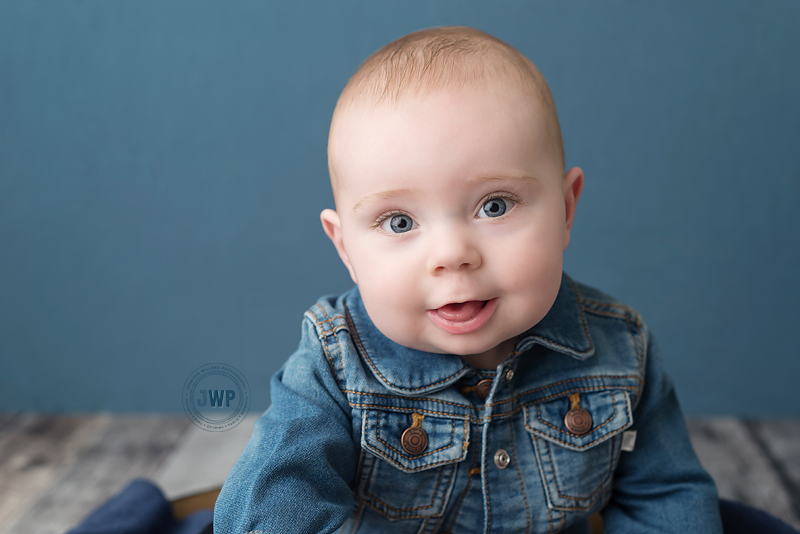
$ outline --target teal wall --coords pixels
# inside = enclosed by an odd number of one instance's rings
[[[796,1],[482,1],[451,0],[357,1],[11,1],[0,5],[0,410],[181,412],[181,389],[192,370],[207,362],[228,362],[248,377],[255,412],[269,406],[269,378],[298,344],[302,312],[321,295],[347,290],[351,281],[317,222],[320,209],[333,206],[326,171],[327,126],[338,94],[359,63],[378,47],[412,30],[435,25],[470,24],[508,41],[534,61],[549,80],[561,118],[568,164],[584,168],[586,183],[566,260],[566,272],[639,308],[660,341],[685,409],[689,414],[800,415],[800,355],[797,350],[800,176],[800,4]]]

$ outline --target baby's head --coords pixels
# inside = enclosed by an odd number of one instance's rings
[[[347,84],[334,110],[328,149],[330,175],[337,211],[324,210],[321,215],[323,226],[356,283],[371,319],[382,333],[399,344],[424,351],[456,354],[475,366],[493,368],[510,354],[517,336],[538,323],[551,308],[560,287],[563,258],[583,181],[581,169],[566,171],[556,110],[546,82],[535,66],[514,48],[478,30],[460,27],[422,30],[408,35],[380,49],[367,59]]]

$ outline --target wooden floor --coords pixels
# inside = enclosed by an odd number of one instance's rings
[[[0,534],[63,534],[95,508],[124,487],[134,477],[144,477],[157,483],[170,501],[219,487],[249,438],[256,415],[252,415],[233,430],[215,433],[196,428],[182,415],[132,415],[110,414],[74,415],[0,414]],[[743,420],[734,418],[690,419],[689,428],[698,456],[717,482],[721,496],[761,508],[800,529],[800,420]]]

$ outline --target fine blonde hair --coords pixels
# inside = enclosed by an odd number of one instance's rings
[[[554,101],[545,78],[531,61],[515,48],[501,40],[474,28],[460,26],[423,29],[406,35],[382,47],[367,58],[350,79],[339,97],[332,117],[328,143],[328,163],[331,182],[335,198],[338,182],[334,152],[337,124],[348,111],[362,105],[375,106],[381,103],[396,103],[407,97],[423,96],[437,90],[456,89],[478,85],[483,82],[502,80],[525,95],[532,95],[542,112],[548,149],[560,165],[563,174],[565,166],[563,144]]]

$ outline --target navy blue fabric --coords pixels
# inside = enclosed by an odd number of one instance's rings
[[[800,534],[793,528],[775,517],[755,508],[736,502],[720,499],[720,510],[725,534],[759,534],[763,533],[776,534]]]
[[[146,479],[134,479],[120,492],[95,510],[67,534],[202,534],[212,522],[213,509],[198,510],[179,522],[173,515],[171,505],[156,485]]]

